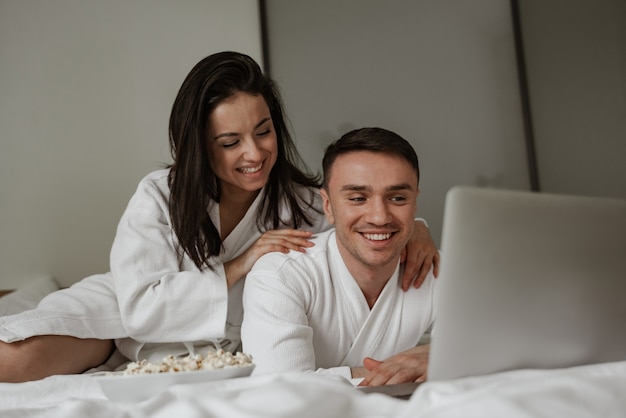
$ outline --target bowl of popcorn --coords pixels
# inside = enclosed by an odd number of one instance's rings
[[[175,385],[196,383],[250,376],[254,368],[251,356],[241,352],[233,353],[221,349],[203,354],[190,354],[184,357],[166,356],[160,363],[152,363],[145,360],[129,363],[124,370],[115,372],[107,372],[94,374],[94,378],[98,380],[106,396],[112,401],[131,402],[141,401],[162,392]]]

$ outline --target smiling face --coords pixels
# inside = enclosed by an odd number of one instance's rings
[[[269,109],[263,97],[242,92],[238,92],[217,105],[209,117],[208,147],[209,159],[215,173],[220,182],[223,196],[235,197],[240,196],[244,198],[251,194],[255,194],[267,183],[271,170],[277,160],[277,139]]]
[[[418,184],[417,174],[407,160],[396,154],[365,151],[355,151],[337,156],[330,170],[327,188],[321,191],[324,202],[324,209],[328,220],[335,226],[339,250],[346,265],[353,276],[375,276],[388,279],[395,270],[401,252],[408,241],[413,230]]]

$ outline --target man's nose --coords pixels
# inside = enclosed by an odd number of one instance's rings
[[[384,201],[384,199],[373,199],[368,210],[368,215],[367,220],[371,223],[377,225],[385,225],[391,222],[391,215],[388,206],[387,202]]]

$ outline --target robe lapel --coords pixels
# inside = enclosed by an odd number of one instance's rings
[[[330,268],[333,281],[340,284],[346,303],[353,314],[352,323],[356,334],[350,348],[340,364],[353,367],[361,366],[364,357],[371,357],[380,360],[385,359],[396,353],[415,346],[419,339],[415,337],[416,333],[412,330],[408,330],[403,324],[417,323],[420,315],[420,303],[417,289],[411,289],[407,292],[403,292],[400,288],[400,274],[401,270],[399,262],[395,271],[383,289],[371,311],[360,288],[346,267],[338,251],[336,240],[333,235],[329,244]]]
[[[226,261],[238,256],[263,234],[258,230],[256,222],[259,208],[263,192],[263,189],[257,196],[241,221],[235,227],[231,233],[226,238],[223,242],[223,250],[219,257],[222,260]],[[220,231],[219,205],[213,201],[209,209],[209,214],[211,219],[216,227]]]
[[[395,346],[398,335],[397,319],[401,314],[403,302],[395,288],[397,285],[398,268],[385,286],[374,306],[367,316],[360,329],[349,351],[343,359],[342,364],[354,366],[362,365],[363,358],[368,356],[379,359],[381,355],[387,352],[392,351]],[[361,295],[364,301],[366,299]]]

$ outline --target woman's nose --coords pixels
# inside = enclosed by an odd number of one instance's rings
[[[255,139],[247,138],[244,142],[244,157],[249,160],[256,160],[260,159],[261,153],[261,152],[257,144],[254,140]]]

